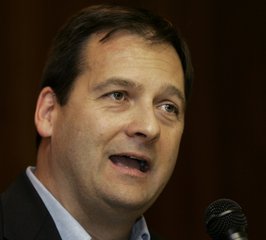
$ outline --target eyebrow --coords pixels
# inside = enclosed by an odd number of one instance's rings
[[[186,102],[184,94],[181,90],[176,87],[172,85],[166,85],[163,90],[163,92],[167,94],[168,95],[172,96],[176,96],[179,100],[180,99],[181,102],[183,107],[185,108]]]
[[[117,78],[119,77],[113,77],[108,79],[103,82],[100,83],[95,86],[94,86],[93,90],[100,91],[98,90],[102,90],[111,85],[125,87],[135,88],[142,89],[142,87],[138,84],[129,79]]]

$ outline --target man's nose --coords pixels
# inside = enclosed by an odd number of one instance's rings
[[[127,126],[126,132],[129,137],[135,137],[141,139],[146,142],[153,142],[159,139],[161,130],[160,123],[155,111],[154,106],[144,107],[146,106],[139,106],[141,107],[136,107],[135,106],[134,111],[131,112],[130,116],[129,123]]]

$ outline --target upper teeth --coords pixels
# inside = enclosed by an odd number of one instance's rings
[[[127,156],[130,158],[135,160],[144,161],[144,160],[131,156]]]

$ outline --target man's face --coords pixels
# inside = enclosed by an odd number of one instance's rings
[[[85,69],[75,81],[68,101],[65,106],[57,106],[56,118],[51,139],[51,155],[54,170],[52,174],[60,195],[89,206],[128,209],[144,211],[151,205],[161,192],[171,175],[175,165],[184,125],[184,78],[180,60],[174,49],[166,44],[151,44],[139,36],[126,34],[118,34],[104,43],[98,42],[102,36],[96,35],[91,38],[85,52],[86,63]]]

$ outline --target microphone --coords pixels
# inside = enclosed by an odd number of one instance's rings
[[[209,205],[205,211],[204,219],[207,231],[213,240],[249,240],[246,232],[247,228],[247,221],[245,216],[239,204],[232,200],[228,199],[218,199]]]

